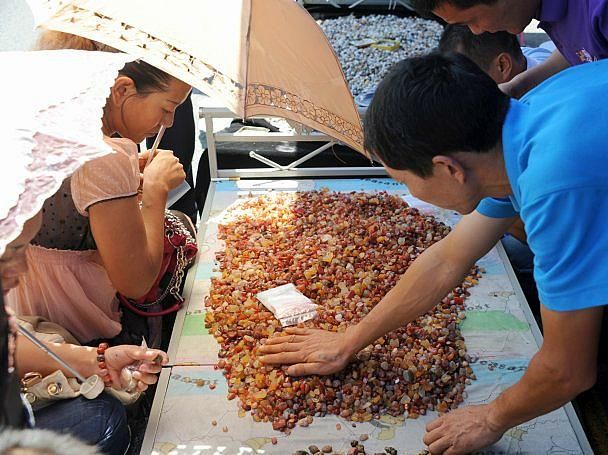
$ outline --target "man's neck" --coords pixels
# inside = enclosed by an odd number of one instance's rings
[[[461,163],[472,171],[477,182],[478,191],[481,198],[489,197],[502,198],[512,194],[511,185],[508,177],[504,160],[502,145],[502,140],[492,151],[481,153],[462,152],[458,154],[458,158]]]
[[[479,176],[482,192],[488,197],[504,198],[513,193],[508,176],[503,152],[502,141],[492,151],[484,155],[484,159],[480,163],[480,169]]]

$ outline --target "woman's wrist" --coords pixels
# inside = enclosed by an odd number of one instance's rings
[[[95,374],[99,374],[99,371],[96,358],[97,354],[95,348],[82,346],[77,348],[86,352],[76,354],[81,360],[79,368],[75,368],[81,375],[85,377],[89,377]]]
[[[167,186],[160,182],[152,182],[146,183],[144,180],[144,184],[142,190],[142,207],[158,208],[163,210],[163,214],[167,202],[168,190]]]
[[[80,349],[84,350],[84,353],[78,353],[76,357],[80,359],[80,364],[77,370],[83,377],[89,377],[93,375],[97,375],[105,379],[105,377],[109,377],[105,360],[105,350],[109,347],[107,343],[101,343],[97,348],[89,347],[77,347]]]
[[[143,182],[143,186],[142,186],[144,194],[149,193],[167,194],[169,191],[168,185],[164,182],[156,179],[152,177],[144,176]]]

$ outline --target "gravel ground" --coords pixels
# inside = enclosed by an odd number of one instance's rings
[[[352,15],[317,21],[333,46],[340,61],[354,97],[368,89],[374,88],[393,65],[407,57],[425,54],[437,47],[443,28],[438,22],[414,17],[400,17],[393,15],[366,15],[358,18]],[[375,48],[370,46],[359,49],[355,43],[365,39],[389,39],[397,41],[399,45],[398,49],[392,51]]]

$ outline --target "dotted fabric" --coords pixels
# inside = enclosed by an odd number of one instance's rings
[[[43,220],[41,229],[34,239],[32,243],[43,247],[64,250],[75,250],[79,251],[97,249],[96,245],[90,230],[89,219],[78,212],[72,198],[70,183],[70,177],[63,182],[61,187],[55,195],[46,200],[43,207]]]

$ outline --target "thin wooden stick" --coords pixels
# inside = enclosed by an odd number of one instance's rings
[[[160,128],[152,147],[149,151],[149,155],[145,166],[146,167],[149,165],[152,160],[154,156],[166,129],[164,125]]]

